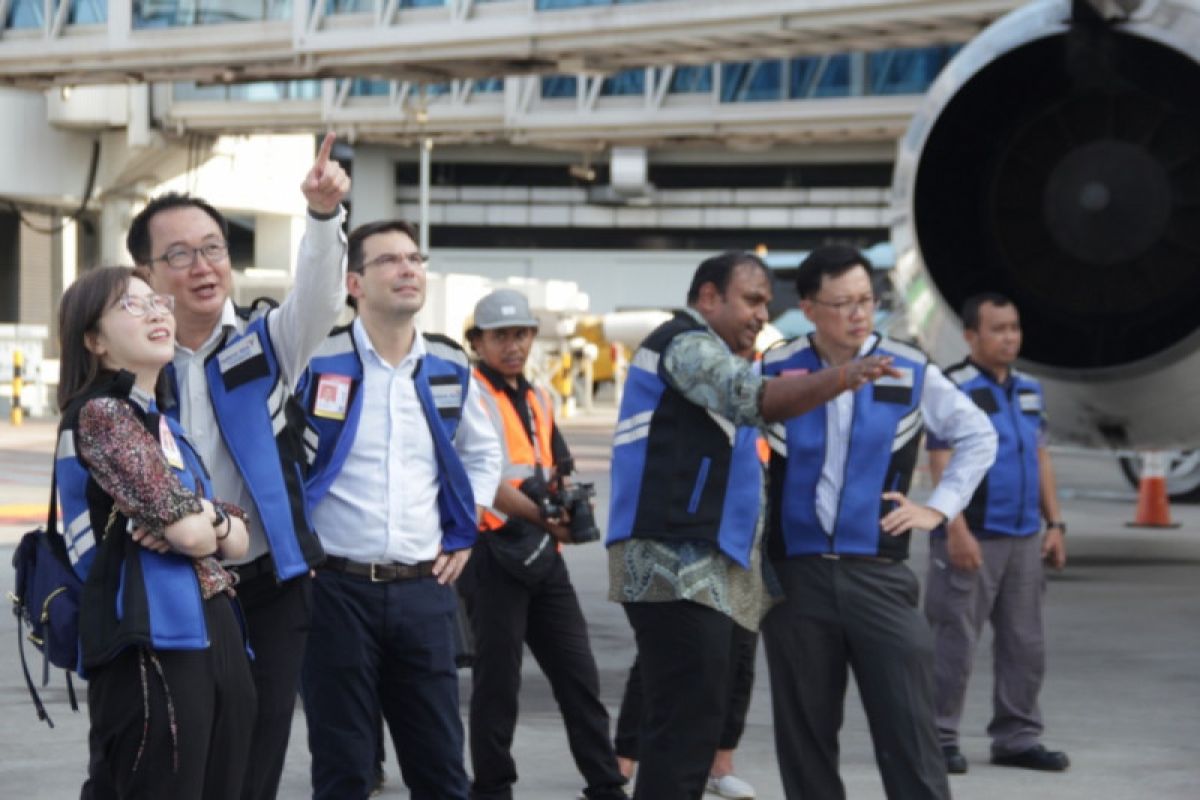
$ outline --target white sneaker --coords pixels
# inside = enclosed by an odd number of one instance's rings
[[[728,774],[720,777],[710,776],[706,788],[707,792],[729,800],[753,800],[756,796],[754,788],[746,781],[732,774]]]

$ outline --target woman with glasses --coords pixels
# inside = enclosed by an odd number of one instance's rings
[[[90,761],[82,798],[224,799],[240,797],[255,709],[255,694],[232,577],[218,559],[241,557],[248,541],[242,510],[212,499],[208,475],[180,426],[160,412],[159,375],[174,353],[173,297],[154,293],[138,271],[111,267],[88,271],[64,293],[59,312],[61,363],[58,403],[61,414],[55,474],[68,550],[74,567],[85,582],[80,612],[80,672],[88,678]]]

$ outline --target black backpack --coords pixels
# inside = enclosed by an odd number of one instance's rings
[[[51,494],[46,526],[25,533],[12,556],[15,573],[14,592],[10,595],[17,620],[18,643],[23,673],[39,718],[54,727],[36,690],[26,659],[24,644],[27,638],[43,655],[42,686],[48,685],[50,665],[65,669],[69,700],[72,710],[79,711],[71,673],[79,665],[79,610],[83,583],[70,563],[64,537],[58,530],[56,477],[52,477]]]

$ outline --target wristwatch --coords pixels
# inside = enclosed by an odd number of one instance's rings
[[[1065,522],[1060,520],[1056,521],[1050,521],[1048,520],[1046,524],[1046,530],[1057,529],[1059,530],[1061,534],[1065,536],[1067,532],[1067,526]]]

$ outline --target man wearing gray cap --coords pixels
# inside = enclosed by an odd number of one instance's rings
[[[520,292],[501,288],[478,301],[468,339],[479,359],[474,374],[503,449],[502,478],[494,503],[481,516],[479,544],[458,585],[466,602],[476,643],[468,730],[474,778],[471,790],[472,800],[511,800],[518,775],[510,750],[516,725],[523,645],[527,644],[548,679],[563,716],[571,752],[586,783],[585,797],[606,800],[627,797],[609,737],[609,715],[599,699],[598,671],[589,644],[586,623],[559,546],[597,538],[586,493],[564,481],[572,467],[570,453],[555,424],[548,391],[530,385],[522,373],[539,325]]]

